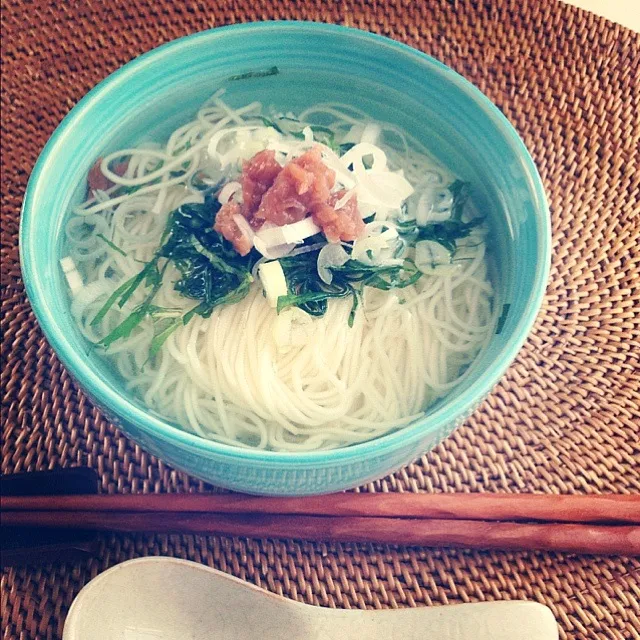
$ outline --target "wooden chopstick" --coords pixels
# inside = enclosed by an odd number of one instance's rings
[[[403,545],[461,547],[473,549],[491,549],[514,550],[528,549],[582,553],[636,555],[640,554],[640,526],[551,523],[524,523],[466,520],[436,519],[407,519],[387,517],[321,516],[257,514],[235,514],[192,512],[56,511],[16,511],[3,512],[2,525],[77,528],[130,532],[214,534],[255,537],[295,538],[331,542],[358,542]]]
[[[238,494],[155,494],[81,495],[2,497],[1,511],[63,511],[130,512],[258,514],[267,514],[373,518],[377,517],[394,518],[535,522],[591,523],[606,524],[640,524],[640,496],[632,495],[457,494],[399,493],[375,494],[342,493],[320,496],[296,498],[257,497]]]

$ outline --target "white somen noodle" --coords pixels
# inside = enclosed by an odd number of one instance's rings
[[[266,300],[257,281],[243,301],[217,308],[208,319],[197,315],[169,337],[156,356],[148,357],[154,329],[147,318],[130,336],[112,344],[106,354],[130,391],[152,410],[199,436],[234,445],[284,451],[310,451],[344,446],[368,440],[409,424],[458,383],[495,328],[495,319],[482,229],[464,239],[457,264],[427,270],[414,286],[386,291],[366,286],[352,326],[348,326],[352,299],[330,299],[326,315],[315,318],[294,307],[277,313]],[[192,187],[197,171],[213,184],[224,175],[225,167],[235,167],[264,148],[275,148],[282,163],[310,148],[309,129],[299,138],[284,137],[254,118],[263,112],[258,102],[234,111],[217,95],[201,109],[194,120],[173,132],[165,146],[149,145],[110,154],[102,160],[103,173],[117,186],[96,194],[74,211],[66,227],[69,252],[85,284],[73,291],[72,311],[86,337],[96,343],[124,319],[145,296],[138,290],[122,308],[114,304],[101,322],[92,327],[91,321],[116,288],[140,272],[142,262],[152,259],[171,211],[184,202],[198,200]],[[434,191],[448,185],[453,177],[395,127],[381,123],[365,127],[366,115],[339,105],[318,105],[299,115],[300,121],[330,127],[338,140],[364,136],[363,150],[376,144],[385,150],[387,163],[416,189],[415,207],[427,187]],[[153,304],[179,316],[194,304],[172,288],[178,273],[171,264]],[[111,168],[122,158],[129,162],[123,177]],[[222,193],[227,200],[240,190],[237,184]],[[439,202],[444,211],[450,204],[443,197]]]

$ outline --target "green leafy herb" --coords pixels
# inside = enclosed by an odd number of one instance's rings
[[[454,221],[460,221],[463,214],[465,205],[469,197],[469,183],[457,179],[448,187],[453,197],[452,213],[451,218]]]
[[[256,257],[251,255],[243,258],[212,227],[220,204],[210,198],[205,204],[184,204],[172,213],[162,236],[159,248],[138,274],[121,285],[109,298],[92,321],[92,325],[98,324],[116,302],[121,309],[141,286],[145,291],[145,298],[124,320],[98,343],[106,348],[119,339],[126,338],[145,318],[150,317],[156,327],[150,350],[151,356],[158,352],[163,343],[180,324],[187,324],[195,313],[207,318],[217,306],[238,302],[247,295],[252,280],[251,269]],[[154,297],[162,286],[166,269],[171,262],[178,271],[181,277],[174,283],[174,288],[186,297],[198,301],[197,305],[182,316],[176,317],[176,311],[164,309],[153,304]]]
[[[437,242],[446,248],[453,256],[457,249],[457,241],[469,236],[472,230],[484,222],[484,218],[478,217],[466,222],[461,221],[465,204],[468,198],[468,183],[457,180],[450,185],[449,189],[453,195],[452,214],[450,219],[439,222],[434,222],[418,227],[415,220],[407,218],[406,206],[403,210],[403,216],[396,224],[399,236],[407,246],[414,246],[418,241],[429,240]]]
[[[169,263],[164,264],[160,271],[155,262],[150,262],[143,270],[133,281],[130,287],[123,294],[118,304],[122,307],[142,281],[146,278],[146,286],[151,287],[151,291],[147,295],[142,303],[122,322],[110,333],[104,338],[97,343],[107,348],[115,341],[128,337],[131,333],[146,317],[155,315],[160,308],[152,304],[153,299],[159,290],[162,284],[162,278]]]
[[[151,261],[147,263],[143,269],[138,274],[138,275],[132,278],[130,286],[126,288],[119,300],[118,304],[121,309],[124,306],[142,283],[147,279],[147,286],[153,286],[157,281],[157,269],[156,265],[159,257],[154,257]]]
[[[444,221],[431,223],[423,227],[419,227],[416,237],[416,242],[422,240],[431,240],[439,243],[450,251],[453,256],[457,247],[456,242],[461,239],[466,238],[474,228],[482,224],[484,218],[476,218],[466,223],[452,218]]]
[[[128,254],[102,234],[103,233],[99,233],[98,232],[97,237],[104,241],[108,246],[119,253],[123,256],[126,257]]]
[[[153,357],[157,354],[164,343],[175,330],[179,327],[188,323],[185,320],[186,313],[185,315],[175,318],[162,329],[158,332],[155,333],[150,345],[149,352],[149,357]]]
[[[396,228],[399,236],[407,246],[414,246],[418,235],[418,228],[414,219],[408,219],[399,219],[396,223]]]
[[[331,298],[338,298],[345,297],[350,294],[349,288],[330,288],[328,286],[326,290],[318,291],[310,291],[302,293],[288,295],[279,297],[277,303],[277,313],[290,306],[296,306],[315,316],[322,316],[326,310],[326,301]],[[322,308],[322,312],[318,311]]]
[[[114,291],[91,322],[89,326],[96,326],[102,321],[110,309],[116,302],[121,295],[127,290],[128,290],[132,283],[136,280],[137,276],[135,276],[125,282]]]
[[[213,227],[220,203],[208,192],[204,204],[184,204],[171,214],[161,237],[157,251],[138,273],[116,289],[92,321],[92,326],[99,324],[115,304],[122,309],[138,291],[143,291],[142,300],[99,344],[107,348],[116,341],[128,337],[147,317],[154,323],[154,335],[151,342],[149,356],[156,355],[164,343],[180,326],[184,326],[196,315],[208,318],[216,307],[239,302],[248,294],[252,282],[251,269],[260,255],[253,251],[243,258]],[[277,313],[293,305],[313,316],[324,316],[330,299],[351,297],[352,303],[348,324],[352,327],[364,287],[371,287],[386,291],[405,288],[416,283],[423,274],[409,258],[392,265],[373,265],[349,258],[342,266],[331,266],[332,282],[325,283],[317,273],[317,249],[281,258],[280,263],[287,282],[288,294],[277,299]],[[454,254],[459,240],[468,236],[475,227],[482,223],[480,217],[464,223],[461,215],[468,195],[467,184],[457,180],[449,187],[454,197],[452,218],[418,227],[414,220],[407,219],[406,207],[397,226],[401,241],[395,256],[399,256],[406,246],[414,246],[419,240],[432,240],[441,244]],[[179,310],[162,308],[154,304],[154,298],[162,286],[167,268],[171,263],[180,276],[173,284],[175,290],[196,303],[191,309],[183,313]],[[276,122],[260,116],[258,120],[280,132],[303,138],[302,130],[290,131],[280,123],[293,120],[283,116]],[[326,127],[312,125],[315,137],[334,148],[334,132]],[[326,238],[321,234],[305,240],[306,245],[322,244]],[[509,307],[507,303],[498,322],[497,333],[501,332]],[[101,234],[101,239],[124,256],[127,254]],[[336,152],[344,153],[349,145],[339,145]],[[257,72],[242,77],[255,77]]]
[[[270,127],[274,129],[278,132],[282,134],[284,132],[280,126],[274,121],[262,115],[259,115],[254,117],[262,122],[265,126]]]
[[[305,124],[299,122],[298,125],[303,125],[303,129],[298,129],[294,130],[291,128],[284,130],[280,127],[279,131],[283,133],[288,134],[295,138],[303,140],[305,136],[302,130],[308,126],[314,134],[314,141],[325,145],[331,148],[332,150],[337,151],[338,147],[335,142],[335,134],[333,130],[325,126],[312,124]],[[281,118],[281,120],[291,120],[289,119]]]
[[[349,319],[349,326],[353,325],[362,289],[367,286],[385,290],[408,287],[418,281],[422,274],[411,260],[405,260],[402,265],[385,266],[369,265],[357,260],[348,260],[343,266],[330,267],[333,277],[331,284],[324,283],[317,273],[317,253],[313,251],[291,257],[285,257],[280,260],[290,294],[279,297],[277,305],[278,312],[288,307],[296,306],[313,316],[322,316],[326,312],[329,299],[352,296],[353,301]]]
[[[360,292],[354,288],[353,297],[353,301],[351,310],[348,319],[348,326],[351,328],[354,324],[356,312],[360,302]]]
[[[314,135],[314,140],[329,147],[335,152],[341,155],[340,148],[345,145],[337,145],[335,141],[335,132],[331,129],[322,125],[310,124],[305,124],[297,119],[286,116],[279,116],[274,120],[261,115],[253,116],[266,126],[272,128],[284,135],[289,135],[297,139],[303,140],[305,137],[302,129],[308,126],[312,131]]]
[[[146,309],[142,306],[133,312],[109,334],[97,343],[107,348],[119,339],[127,338],[132,333],[133,329],[141,323],[148,314]]]
[[[241,74],[231,76],[227,79],[230,81],[235,81],[256,78],[266,77],[279,74],[279,69],[276,65],[264,70],[252,71]]]
[[[345,154],[348,151],[355,146],[355,143],[348,142],[350,143],[345,143],[338,145],[337,150],[338,155],[341,156]]]
[[[352,294],[352,287],[338,281],[333,281],[330,285],[323,282],[320,278],[317,271],[317,250],[302,254],[281,258],[280,263],[284,273],[289,294],[278,299],[277,312],[290,306],[296,306],[313,316],[323,316],[327,309],[327,302],[330,298],[345,297]]]
[[[335,142],[335,133],[330,128],[319,125],[309,125],[311,129],[314,134],[314,140],[329,147],[335,151],[338,149]]]

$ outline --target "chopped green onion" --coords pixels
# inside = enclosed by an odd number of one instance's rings
[[[103,233],[99,233],[98,232],[97,237],[104,241],[108,246],[119,253],[123,256],[126,257],[128,254],[102,234]]]

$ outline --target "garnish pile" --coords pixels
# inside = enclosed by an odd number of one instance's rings
[[[98,326],[113,306],[124,307],[136,291],[144,291],[144,299],[99,344],[106,347],[127,336],[147,317],[155,323],[149,356],[155,355],[172,332],[198,315],[208,318],[216,307],[241,301],[247,295],[254,280],[259,279],[268,302],[278,312],[294,306],[313,316],[324,316],[330,298],[350,298],[353,303],[348,325],[353,323],[364,286],[387,291],[411,286],[439,265],[451,264],[460,240],[468,236],[481,220],[462,221],[468,186],[458,180],[447,187],[453,199],[449,218],[420,224],[407,216],[406,199],[414,190],[399,172],[384,171],[390,177],[388,190],[399,215],[378,222],[374,213],[364,219],[357,199],[362,192],[367,213],[367,192],[354,187],[346,188],[324,159],[323,148],[334,154],[350,154],[359,144],[337,149],[326,133],[314,131],[316,138],[325,135],[324,144],[315,146],[281,167],[273,150],[260,151],[243,164],[242,175],[204,190],[204,202],[184,204],[171,213],[154,256],[135,275],[113,292],[91,323]],[[170,272],[174,289],[195,303],[187,312],[157,306],[153,301]],[[348,169],[365,158],[356,154]]]

